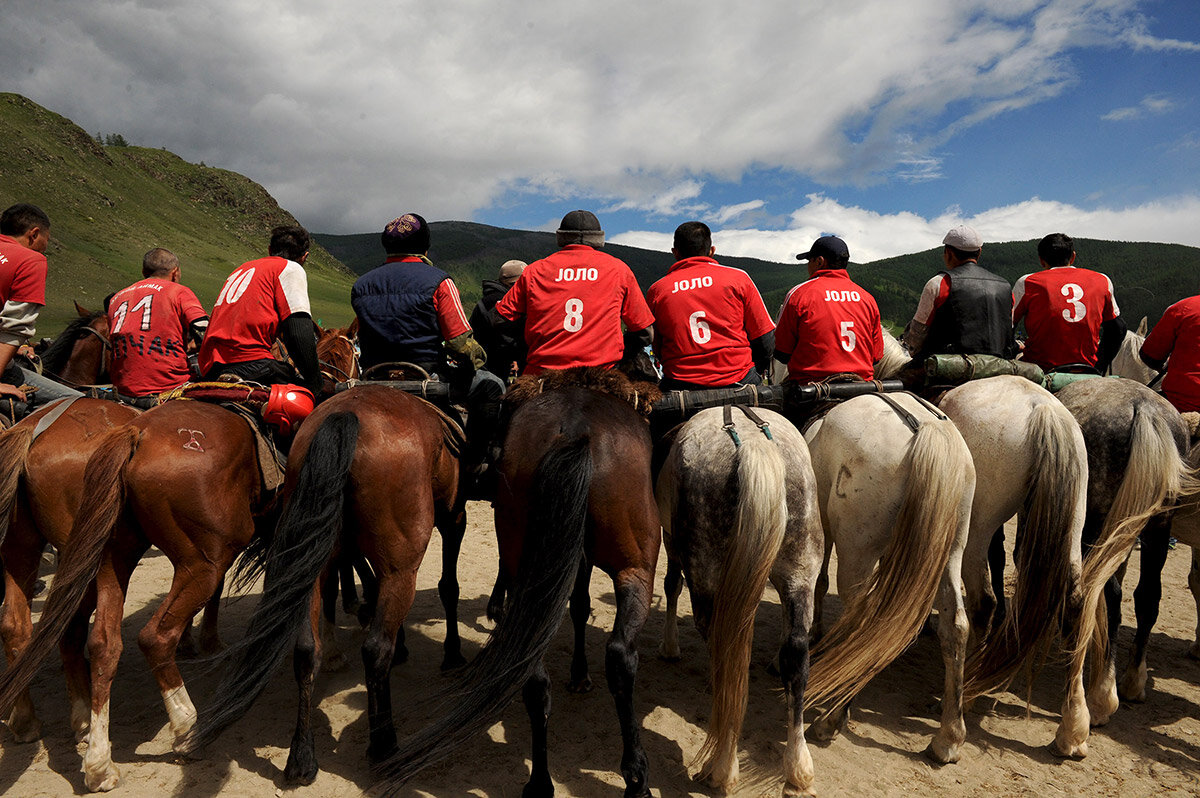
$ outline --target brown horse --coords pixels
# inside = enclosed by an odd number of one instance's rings
[[[618,612],[605,656],[608,685],[615,701],[624,745],[621,766],[628,796],[648,796],[647,763],[633,706],[633,690],[638,661],[635,639],[647,617],[661,537],[658,512],[651,484],[651,445],[647,425],[625,400],[594,388],[630,393],[614,383],[620,375],[574,368],[565,374],[578,385],[550,390],[524,402],[514,413],[504,444],[495,509],[501,573],[509,594],[507,607],[488,644],[452,690],[448,713],[410,740],[379,770],[394,788],[452,751],[456,743],[491,726],[510,701],[522,694],[531,721],[533,741],[532,772],[523,794],[534,798],[554,794],[547,759],[549,680],[543,658],[570,600],[576,643],[567,689],[581,691],[590,688],[583,639],[589,608],[589,586],[592,567],[599,567],[613,579]]]
[[[89,311],[76,302],[75,307],[78,315],[40,356],[42,372],[45,376],[74,388],[84,388],[104,381],[107,376],[111,347],[107,337],[109,332],[109,321],[105,311]]]
[[[312,783],[318,770],[310,719],[313,683],[323,656],[318,626],[321,596],[326,580],[333,580],[337,560],[363,555],[379,576],[377,605],[361,650],[366,670],[370,735],[368,755],[378,762],[396,751],[389,679],[399,632],[415,597],[415,577],[435,525],[443,536],[448,553],[439,589],[448,617],[444,667],[463,664],[456,618],[457,580],[454,570],[465,524],[464,495],[460,488],[458,455],[449,444],[444,417],[429,403],[392,388],[362,384],[325,402],[304,424],[293,446],[283,496],[283,514],[270,546],[261,558],[266,577],[263,597],[243,640],[234,647],[235,658],[215,693],[217,700],[194,730],[190,742],[199,748],[248,711],[295,639],[294,667],[302,699],[285,773],[288,782]]]
[[[275,504],[262,479],[255,438],[248,424],[238,414],[217,405],[192,401],[168,401],[101,437],[86,467],[81,504],[60,555],[60,566],[32,641],[0,679],[0,713],[15,705],[54,644],[70,630],[85,629],[91,605],[83,602],[95,580],[95,621],[87,638],[91,677],[90,715],[84,761],[85,785],[91,790],[111,790],[120,778],[112,759],[108,732],[111,686],[122,647],[121,628],[125,595],[132,572],[151,544],[169,557],[176,571],[168,593],[137,640],[155,676],[179,747],[197,717],[175,660],[176,647],[195,614],[216,592],[228,567],[254,536],[256,520],[269,526]],[[72,632],[61,646],[79,646],[82,636]]]

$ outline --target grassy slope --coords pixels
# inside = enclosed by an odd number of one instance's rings
[[[141,255],[154,246],[166,246],[180,257],[186,282],[210,310],[225,277],[241,262],[264,255],[271,226],[297,223],[261,186],[236,173],[185,162],[168,151],[148,148],[102,146],[78,126],[16,94],[0,95],[0,208],[23,200],[40,206],[52,217],[48,303],[39,321],[39,335],[56,333],[73,314],[72,298],[89,308],[99,307],[106,295],[140,279]],[[354,277],[318,244],[310,255],[308,270],[314,314],[328,324],[346,324],[352,316],[345,298]]]

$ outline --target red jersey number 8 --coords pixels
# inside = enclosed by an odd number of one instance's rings
[[[583,303],[581,299],[576,298],[572,298],[567,300],[564,307],[565,313],[565,317],[563,323],[563,329],[568,332],[577,332],[582,328],[583,322]]]

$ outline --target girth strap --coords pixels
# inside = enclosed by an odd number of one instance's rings
[[[764,421],[747,406],[739,404],[734,405],[726,404],[723,408],[724,422],[723,429],[729,434],[736,448],[740,448],[741,442],[733,423],[732,408],[737,407],[751,422],[755,424],[768,440],[774,440],[770,428],[769,423]]]

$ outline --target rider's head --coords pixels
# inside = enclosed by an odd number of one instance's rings
[[[682,224],[675,230],[672,251],[675,257],[679,259],[702,256],[711,256],[715,251],[712,244],[711,231],[707,225],[698,221],[690,221]]]
[[[604,233],[596,216],[588,210],[574,210],[564,216],[556,233],[557,244],[560,248],[573,244],[582,244],[598,248],[604,246]]]
[[[281,257],[303,264],[308,254],[311,243],[311,237],[306,229],[298,225],[277,227],[272,230],[268,251],[268,255]]]
[[[967,261],[978,260],[981,254],[982,238],[972,227],[965,225],[958,225],[950,230],[943,239],[944,249],[944,260],[950,269]]]
[[[429,226],[423,217],[414,213],[406,213],[387,223],[381,235],[381,241],[387,255],[424,255],[429,252],[431,240]]]
[[[829,269],[845,269],[849,261],[848,245],[840,237],[832,235],[824,235],[815,240],[809,251],[796,256],[797,260],[807,261],[810,276],[814,275],[817,271]]]
[[[0,215],[0,235],[8,236],[29,249],[43,253],[45,252],[49,241],[50,221],[48,215],[37,206],[26,203],[21,203],[10,206]]]
[[[143,259],[142,272],[144,278],[156,278],[167,280],[178,281],[178,276],[180,269],[178,258],[170,251],[164,248],[154,248],[146,253]]]
[[[504,285],[511,286],[516,282],[527,266],[526,262],[517,259],[513,259],[505,262],[501,267],[498,274],[498,281]]]
[[[1062,233],[1054,233],[1044,237],[1038,244],[1038,256],[1043,265],[1050,267],[1057,267],[1069,265],[1074,261],[1076,255],[1071,237]]]

